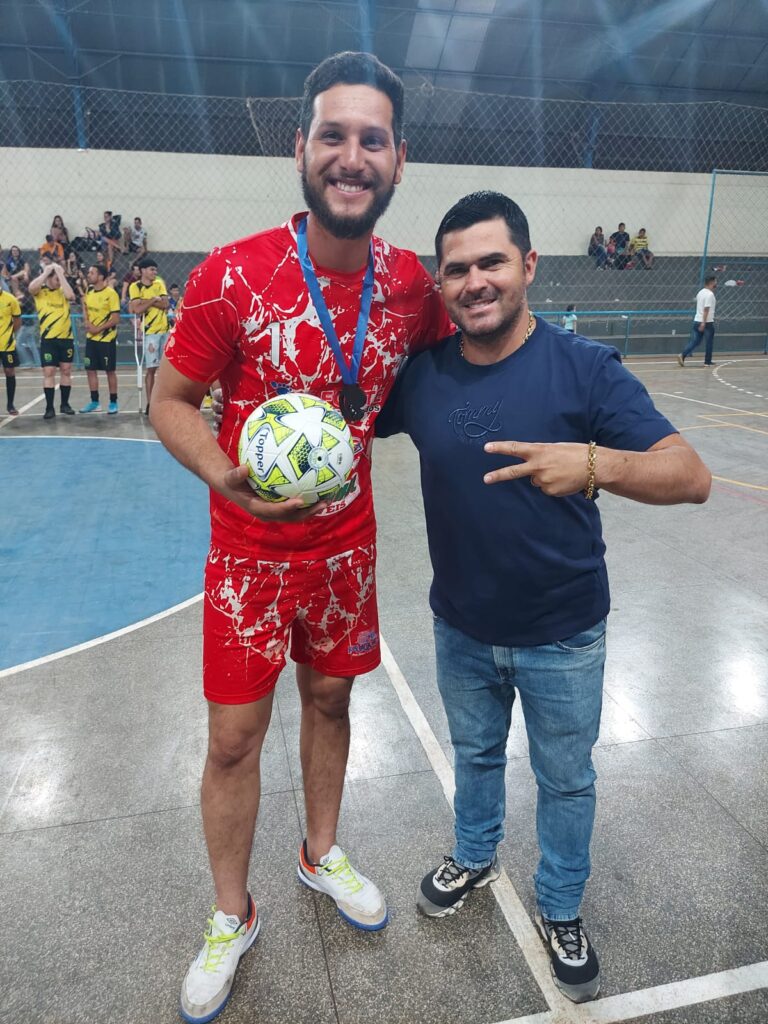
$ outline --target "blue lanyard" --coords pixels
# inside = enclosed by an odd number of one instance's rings
[[[304,278],[323,330],[331,349],[345,385],[355,385],[358,379],[361,359],[365,343],[372,299],[374,279],[373,247],[371,242],[369,252],[368,263],[363,283],[360,309],[356,329],[351,364],[347,366],[331,317],[321,291],[317,277],[309,255],[306,237],[307,218],[302,218],[297,227],[297,249]]]

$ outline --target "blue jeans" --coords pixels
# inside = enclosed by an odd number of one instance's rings
[[[590,755],[599,733],[605,653],[605,620],[584,632],[560,642],[534,647],[502,647],[478,642],[437,617],[434,624],[438,685],[447,715],[455,756],[455,861],[474,869],[490,864],[504,835],[506,746],[515,694],[519,692],[528,736],[530,761],[538,786],[537,825],[540,859],[534,879],[539,906],[544,916],[554,921],[576,918],[590,870],[589,848],[595,813],[595,772]]]
[[[701,342],[703,338],[705,341],[705,364],[711,364],[712,360],[715,329],[714,323],[710,322],[706,323],[703,332],[699,331],[700,323],[695,321],[692,326],[691,335],[690,339],[682,354],[683,358],[687,358]]]

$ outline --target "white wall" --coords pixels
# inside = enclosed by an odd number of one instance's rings
[[[0,149],[0,243],[5,249],[15,243],[26,249],[38,248],[55,213],[61,213],[72,236],[83,233],[84,225],[96,227],[106,207],[122,214],[124,224],[141,215],[153,249],[205,251],[215,245],[280,223],[303,205],[295,167],[292,159],[94,150]],[[391,207],[380,224],[380,233],[398,245],[429,255],[433,250],[434,232],[444,211],[463,194],[482,188],[503,191],[520,203],[530,221],[533,246],[542,254],[583,254],[594,225],[601,224],[608,235],[622,219],[631,233],[645,225],[654,251],[666,255],[700,255],[704,242],[710,192],[710,175],[590,170],[409,164]],[[768,178],[719,178],[710,252],[760,254],[765,252],[765,225],[768,221]]]

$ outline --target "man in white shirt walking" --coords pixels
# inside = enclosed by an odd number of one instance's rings
[[[683,351],[677,358],[680,366],[684,366],[686,359],[703,340],[705,341],[705,353],[704,366],[710,366],[714,365],[712,361],[714,336],[715,332],[714,323],[716,300],[714,292],[717,286],[717,278],[713,275],[709,275],[705,279],[703,288],[698,291],[696,298],[696,310],[690,340]]]

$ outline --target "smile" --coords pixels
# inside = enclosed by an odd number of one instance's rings
[[[368,190],[369,186],[364,184],[356,184],[340,181],[333,181],[332,183],[336,189],[346,194],[352,195],[359,194]]]

